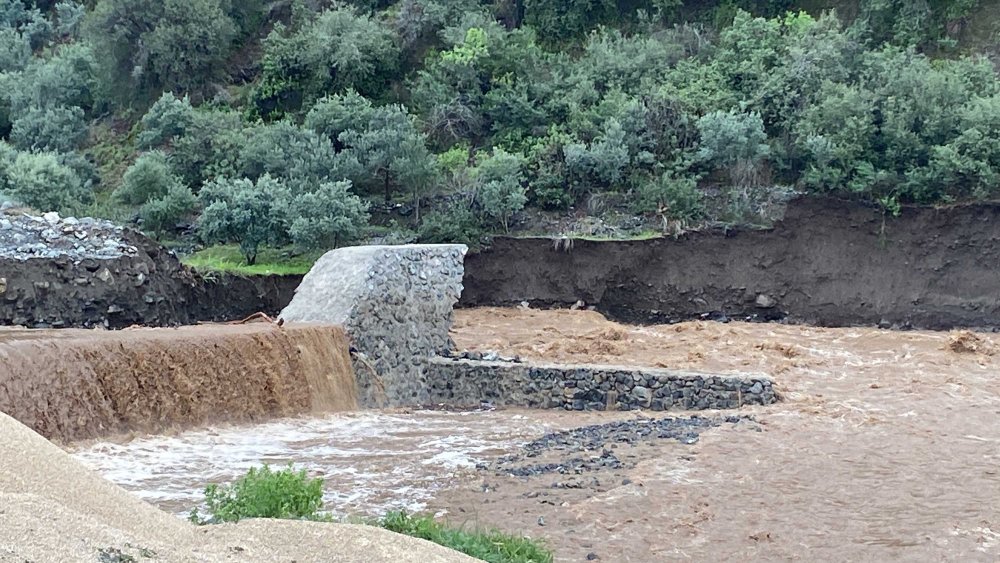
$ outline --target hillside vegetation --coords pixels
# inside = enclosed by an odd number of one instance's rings
[[[267,246],[312,252],[365,239],[475,242],[488,233],[565,228],[568,216],[574,225],[610,225],[613,233],[677,232],[710,221],[757,224],[775,203],[796,192],[857,197],[893,213],[904,203],[941,203],[996,198],[1000,174],[1000,83],[991,57],[997,41],[987,0],[871,0],[830,2],[778,0],[359,0],[343,3],[309,0],[129,0],[0,1],[0,194],[28,207],[131,221],[158,238],[237,245],[248,264]]]

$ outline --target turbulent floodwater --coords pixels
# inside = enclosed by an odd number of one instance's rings
[[[296,418],[249,426],[236,426],[184,432],[173,436],[153,436],[137,438],[125,443],[97,442],[71,452],[76,458],[119,485],[167,511],[185,515],[200,503],[205,484],[231,482],[252,467],[266,463],[277,467],[292,463],[324,478],[327,509],[338,515],[379,515],[393,509],[421,510],[437,490],[445,485],[460,472],[489,456],[501,453],[554,427],[551,423],[525,413],[415,411],[411,413],[360,412],[336,414],[318,418]]]

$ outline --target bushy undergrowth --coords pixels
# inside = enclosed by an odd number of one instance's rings
[[[321,478],[309,478],[305,470],[296,470],[290,466],[276,471],[265,465],[260,468],[251,468],[245,476],[230,484],[220,486],[213,483],[205,488],[205,516],[196,509],[191,511],[190,520],[200,525],[234,522],[249,518],[275,518],[332,521],[332,517],[322,512],[323,482]],[[428,516],[411,515],[404,512],[391,512],[382,518],[369,523],[394,532],[426,540],[455,550],[490,563],[552,563],[552,553],[536,540],[508,534],[495,530],[472,530],[448,526]]]
[[[209,484],[205,490],[205,503],[208,517],[202,517],[195,508],[190,515],[190,521],[200,524],[234,522],[248,518],[325,519],[320,512],[322,506],[323,482],[320,478],[310,479],[304,469],[297,471],[290,467],[276,471],[265,465],[260,468],[251,468],[246,475],[228,485]]]

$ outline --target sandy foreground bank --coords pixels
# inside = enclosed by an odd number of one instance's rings
[[[197,527],[152,506],[96,475],[50,442],[8,416],[0,413],[0,561],[98,561],[102,553],[120,551],[141,560],[188,561],[277,561],[465,563],[475,559],[425,541],[366,526],[271,520],[253,520],[228,525]]]

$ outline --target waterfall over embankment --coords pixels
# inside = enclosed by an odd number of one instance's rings
[[[43,331],[10,329],[0,331],[0,409],[51,440],[68,441],[128,432],[159,432],[174,427],[187,427],[209,423],[247,421],[312,412],[348,411],[357,407],[357,391],[346,334],[339,326],[288,325],[281,327],[264,324],[204,325],[174,329],[84,330]]]

